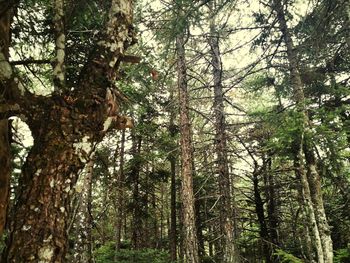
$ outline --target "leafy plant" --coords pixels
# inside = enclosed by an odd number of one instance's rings
[[[334,263],[343,263],[350,262],[350,249],[348,248],[342,248],[344,249],[339,249],[335,251]]]
[[[117,252],[115,249],[115,242],[110,242],[102,246],[95,251],[96,261],[98,263],[117,263],[115,262],[122,263],[150,263],[148,262],[157,263],[167,263],[171,262],[167,251],[156,249],[147,249],[137,250],[121,249]]]
[[[302,260],[287,252],[281,249],[277,249],[275,253],[276,256],[278,256],[280,261],[278,262],[285,263],[300,263],[304,262]]]

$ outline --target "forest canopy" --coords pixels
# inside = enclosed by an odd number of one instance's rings
[[[148,263],[181,262],[185,263],[292,262],[343,263],[350,262],[350,6],[349,0],[138,0],[0,0],[0,262],[87,263],[143,262]]]

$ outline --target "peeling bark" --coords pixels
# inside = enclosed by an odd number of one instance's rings
[[[108,130],[128,127],[128,118],[119,115],[117,106],[111,111],[108,95],[108,90],[113,89],[119,60],[126,48],[134,42],[132,26],[132,0],[113,0],[109,18],[105,28],[99,35],[100,43],[89,57],[91,58],[80,73],[77,90],[68,95],[54,95],[50,97],[36,96],[25,91],[21,92],[16,85],[11,86],[11,91],[5,95],[8,101],[18,103],[25,117],[34,137],[34,145],[29,153],[20,178],[19,195],[13,211],[14,218],[10,225],[10,234],[7,241],[7,245],[2,257],[2,262],[34,262],[57,263],[64,262],[67,248],[67,232],[70,200],[79,172],[87,162],[96,142],[100,141]],[[117,100],[113,102],[117,105],[121,102]]]

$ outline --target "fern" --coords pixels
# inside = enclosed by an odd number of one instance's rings
[[[277,249],[275,253],[274,254],[279,257],[281,263],[303,263],[303,261],[302,260],[287,252],[280,249]]]

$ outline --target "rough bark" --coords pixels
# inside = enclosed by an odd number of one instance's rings
[[[314,154],[305,140],[305,136],[310,132],[310,123],[305,104],[305,99],[303,87],[298,66],[297,53],[295,50],[292,38],[287,25],[283,4],[281,0],[275,0],[273,3],[273,7],[276,13],[279,24],[279,28],[282,34],[287,51],[287,59],[289,63],[291,84],[293,89],[294,99],[297,105],[297,109],[302,117],[302,124],[301,131],[295,142],[295,146],[296,160],[299,177],[300,178],[306,206],[306,215],[310,220],[309,225],[312,229],[317,255],[318,262],[324,262],[329,263],[333,262],[333,249],[329,226],[328,225],[323,203],[320,178],[316,167]],[[303,164],[304,156],[306,161],[305,165]]]
[[[87,173],[86,178],[86,201],[85,199],[86,205],[85,217],[86,225],[85,223],[86,235],[86,256],[87,254],[86,261],[88,263],[93,263],[93,244],[92,229],[93,225],[92,210],[92,185],[93,169],[94,161],[92,157],[91,160],[87,163],[86,170]]]
[[[170,200],[170,246],[171,260],[176,262],[177,258],[177,228],[176,226],[177,222],[177,218],[176,211],[177,213],[176,204],[176,163],[177,159],[176,157],[176,153],[172,151],[169,155],[168,159],[170,163],[171,181]],[[176,128],[174,123],[175,119],[175,113],[174,109],[171,109],[170,115],[169,132],[174,141],[177,133]],[[173,99],[173,92],[171,92],[171,99]]]
[[[9,130],[8,124],[9,124],[7,120],[0,120],[0,165],[1,169],[0,172],[0,236],[1,236],[5,228],[7,217],[8,206],[9,202],[10,180],[11,171],[10,160],[10,147],[8,135],[8,128]]]
[[[53,262],[57,263],[64,262],[67,248],[67,235],[66,231],[69,217],[69,205],[74,185],[77,180],[77,174],[85,165],[93,148],[93,143],[101,140],[106,131],[113,128],[125,128],[126,118],[118,115],[117,105],[118,101],[111,98],[111,90],[116,77],[116,70],[119,64],[118,60],[129,45],[133,42],[131,25],[132,19],[132,2],[127,0],[116,0],[112,2],[105,29],[99,35],[99,41],[89,60],[81,72],[78,87],[75,91],[63,96],[55,95],[48,97],[36,96],[24,90],[18,79],[12,78],[11,89],[5,90],[5,95],[9,103],[17,103],[25,116],[34,138],[34,145],[30,151],[22,172],[18,199],[14,207],[14,218],[10,225],[10,233],[5,251],[2,256],[2,262]]]
[[[5,229],[7,218],[7,214],[9,202],[11,167],[10,140],[9,136],[10,132],[9,122],[6,115],[2,116],[0,115],[0,237]],[[12,72],[10,72],[7,64],[3,62],[3,60],[8,61],[9,57],[10,31],[10,26],[13,14],[13,9],[8,7],[5,3],[0,3],[0,12],[2,15],[0,18],[0,85],[1,89],[5,89],[7,84],[6,83],[11,77]],[[0,98],[0,105],[4,104],[4,99],[1,93]],[[0,114],[2,109],[2,106],[0,106]]]
[[[181,199],[183,206],[183,223],[184,239],[183,243],[185,262],[194,263],[199,263],[198,241],[196,231],[196,225],[193,186],[193,171],[192,162],[193,158],[192,154],[191,129],[189,115],[189,98],[187,89],[186,68],[185,58],[184,37],[182,32],[176,38],[177,61],[178,81],[179,98],[180,108],[180,128],[181,138],[180,142],[181,146],[181,159],[182,163],[181,170]]]
[[[222,262],[227,263],[238,262],[238,258],[236,254],[234,242],[234,232],[233,211],[232,200],[231,183],[228,162],[227,143],[226,126],[224,102],[224,96],[222,84],[222,66],[220,54],[219,37],[215,27],[216,27],[214,18],[212,18],[210,25],[210,35],[209,42],[211,50],[211,59],[213,80],[214,92],[214,103],[215,125],[216,134],[215,137],[215,142],[217,159],[216,161],[217,165],[218,181],[221,199],[220,200],[220,215],[221,231],[223,235],[222,244],[223,251],[222,252]]]

